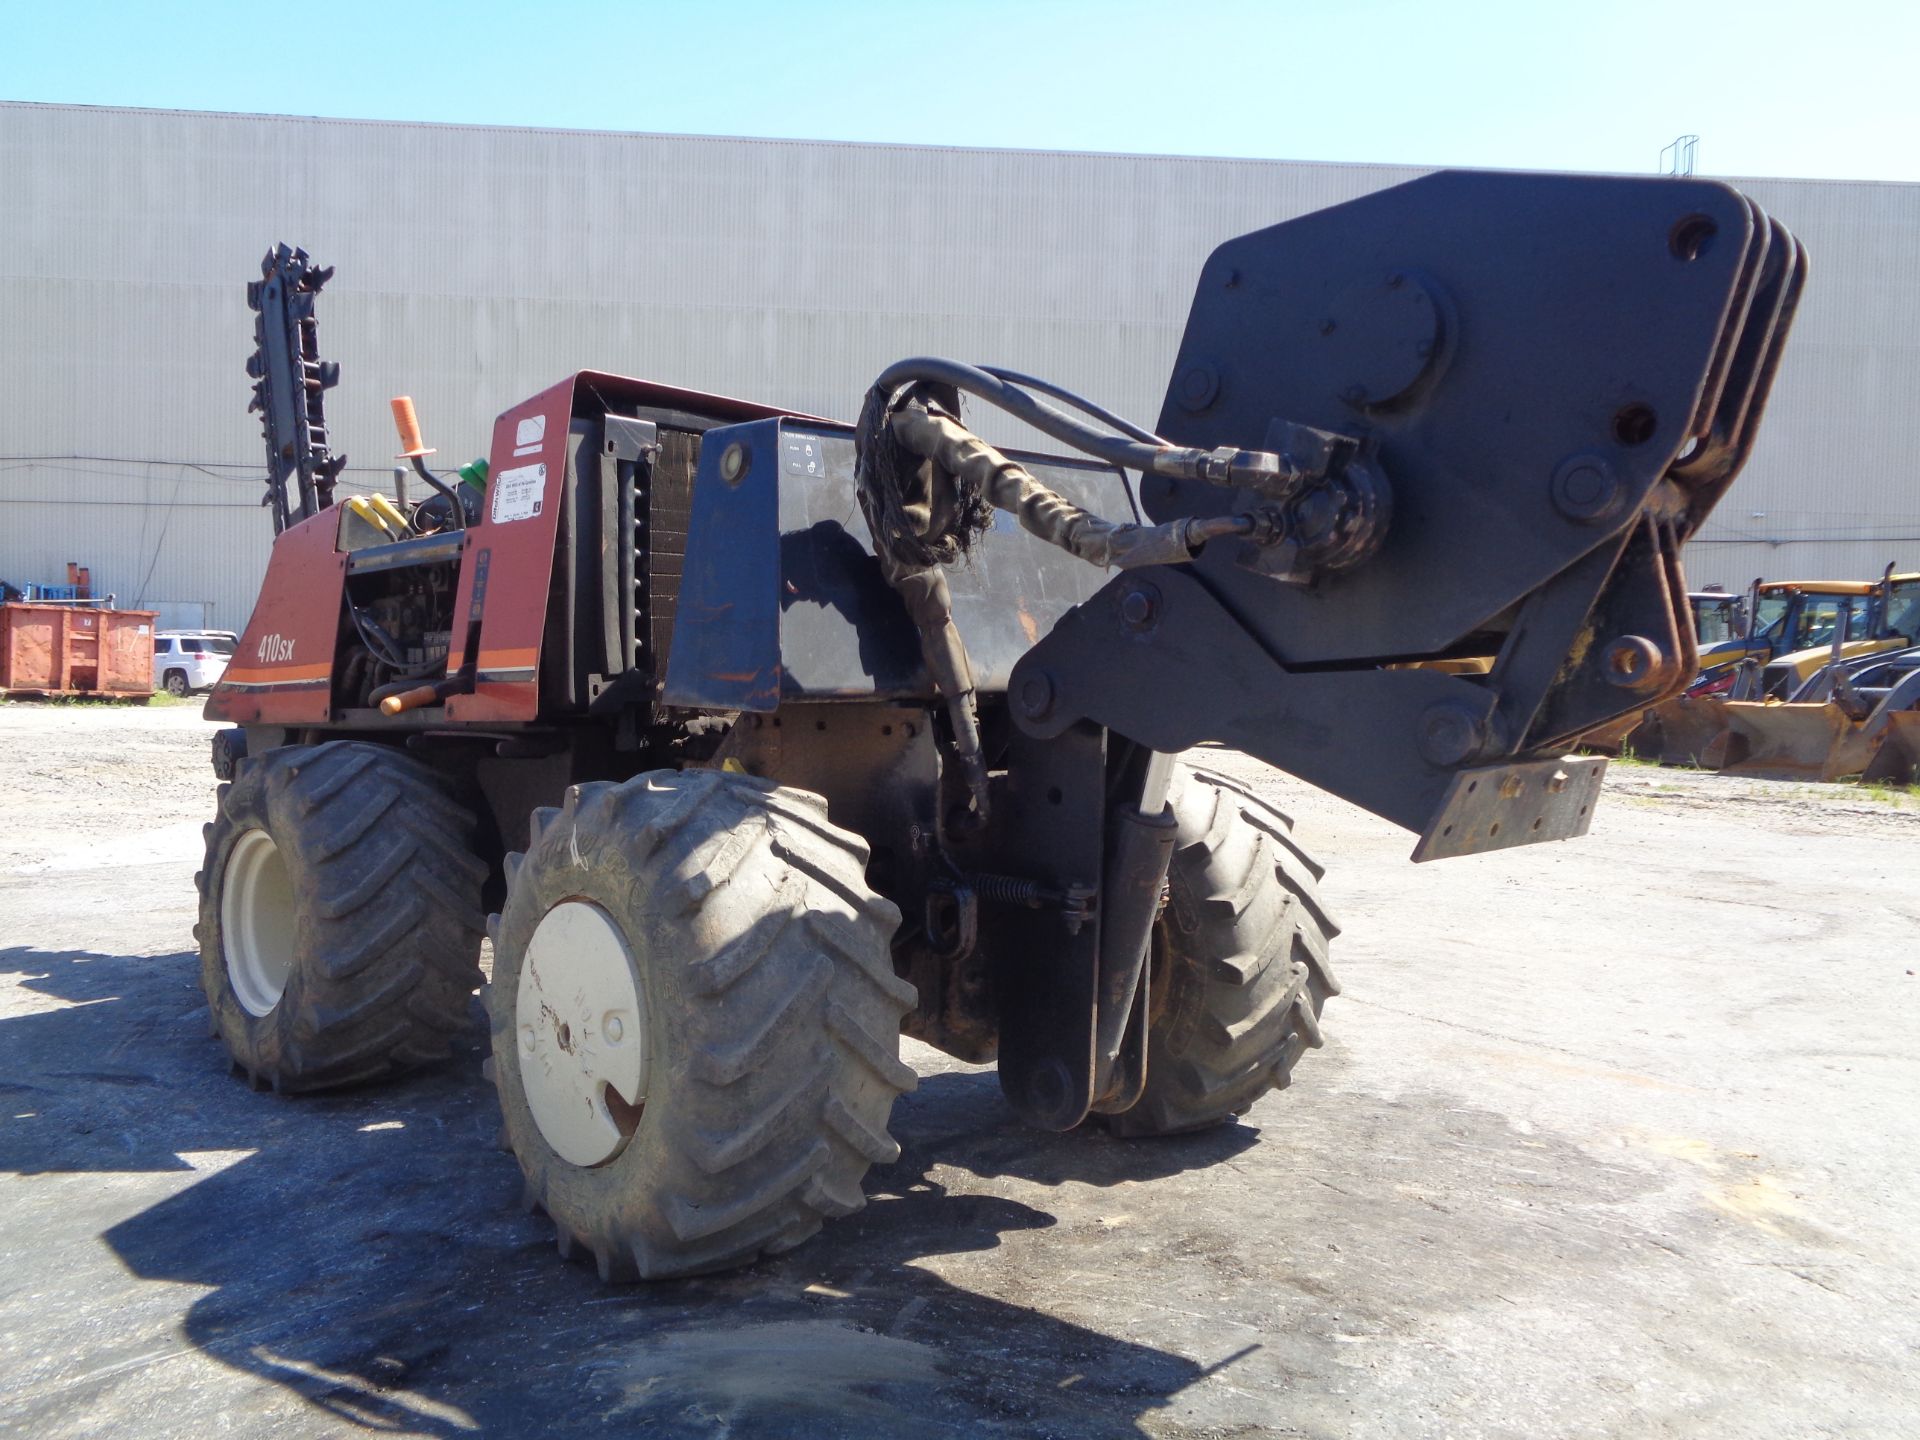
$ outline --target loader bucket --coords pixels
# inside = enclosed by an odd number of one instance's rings
[[[1728,732],[1722,773],[1760,778],[1832,781],[1862,774],[1874,757],[1886,728],[1852,719],[1835,703],[1797,703],[1727,702]]]
[[[1920,711],[1907,710],[1883,714],[1876,723],[1881,729],[1879,748],[1863,772],[1862,780],[1904,785],[1920,784]]]
[[[1709,769],[1720,768],[1728,726],[1727,710],[1730,703],[1721,697],[1679,695],[1647,711],[1645,720],[1628,735],[1626,744],[1638,755],[1664,765],[1693,766]]]

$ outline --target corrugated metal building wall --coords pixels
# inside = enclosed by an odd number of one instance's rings
[[[1055,378],[1151,421],[1202,259],[1219,240],[1418,175],[1397,167],[957,150],[513,130],[0,104],[0,540],[0,577],[57,580],[73,558],[125,601],[201,603],[211,624],[240,625],[264,567],[271,527],[259,508],[258,425],[243,413],[251,324],[242,289],[268,244],[285,238],[339,269],[320,311],[323,352],[344,370],[328,414],[356,485],[382,487],[393,447],[386,398],[411,392],[443,460],[483,452],[496,411],[580,367],[605,368],[847,417],[877,370],[906,352],[995,360]],[[1747,188],[1809,244],[1816,271],[1758,456],[1690,560],[1694,579],[1739,585],[1756,573],[1869,572],[1896,556],[1920,567],[1920,502],[1906,465],[1920,435],[1920,185],[1759,180]]]

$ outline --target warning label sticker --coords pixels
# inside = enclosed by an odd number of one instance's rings
[[[514,457],[523,457],[538,453],[544,446],[546,419],[545,415],[535,415],[518,421],[513,453]]]
[[[541,513],[547,468],[543,463],[503,470],[490,481],[491,503],[490,516],[492,523],[499,524],[535,517]]]

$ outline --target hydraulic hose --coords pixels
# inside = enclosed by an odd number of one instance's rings
[[[980,366],[982,371],[998,379],[1020,387],[1048,394],[1069,404],[1126,436],[1146,444],[1167,447],[1173,443],[1061,385],[1001,366]]]
[[[1264,452],[1237,450],[1227,447],[1211,451],[1140,440],[1098,431],[1013,383],[979,367],[937,357],[913,357],[892,364],[877,378],[874,389],[889,397],[903,387],[917,382],[951,386],[984,400],[1052,438],[1117,467],[1152,474],[1259,488],[1289,478],[1280,457]]]
[[[910,452],[930,460],[963,485],[978,491],[996,508],[1013,515],[1029,533],[1099,567],[1131,568],[1145,565],[1187,563],[1209,539],[1253,533],[1257,522],[1250,516],[1226,516],[1177,520],[1154,526],[1109,521],[1070,502],[1035,479],[1030,472],[952,420],[913,404],[896,411],[889,424],[894,437]]]
[[[418,455],[411,457],[412,468],[435,492],[447,502],[449,513],[448,530],[462,530],[468,528],[463,504],[453,488],[432,473],[425,463],[424,458]]]

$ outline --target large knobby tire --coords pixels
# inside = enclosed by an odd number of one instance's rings
[[[206,828],[206,866],[197,877],[202,981],[214,1030],[252,1084],[287,1092],[317,1090],[380,1078],[449,1058],[453,1038],[468,1029],[484,919],[481,890],[488,868],[472,850],[475,816],[452,798],[441,776],[393,748],[353,742],[333,742],[309,747],[287,747],[239,760],[233,782],[219,787],[217,820]]]
[[[1339,932],[1316,894],[1322,871],[1293,837],[1291,819],[1225,776],[1178,767],[1168,796],[1179,828],[1169,879],[1170,901],[1156,929],[1153,954],[1155,1001],[1150,1019],[1147,1082],[1140,1102],[1106,1122],[1112,1131],[1129,1137],[1177,1133],[1215,1125],[1243,1112],[1270,1089],[1284,1088],[1304,1051],[1322,1045],[1319,1015],[1326,999],[1339,991],[1328,964],[1328,943]]]
[[[746,775],[695,769],[571,787],[562,808],[535,811],[526,855],[508,857],[508,899],[492,927],[496,955],[488,999],[504,1140],[523,1168],[526,1204],[552,1217],[561,1254],[592,1253],[603,1279],[665,1278],[732,1268],[790,1248],[865,1203],[860,1181],[870,1166],[899,1156],[886,1128],[894,1099],[916,1082],[899,1057],[900,1023],[916,994],[891,968],[889,943],[900,913],[866,884],[867,844],[830,824],[821,798]],[[595,951],[535,939],[548,919],[598,935]],[[570,1142],[560,1105],[588,1130]],[[626,1092],[600,1078],[619,1071]]]

